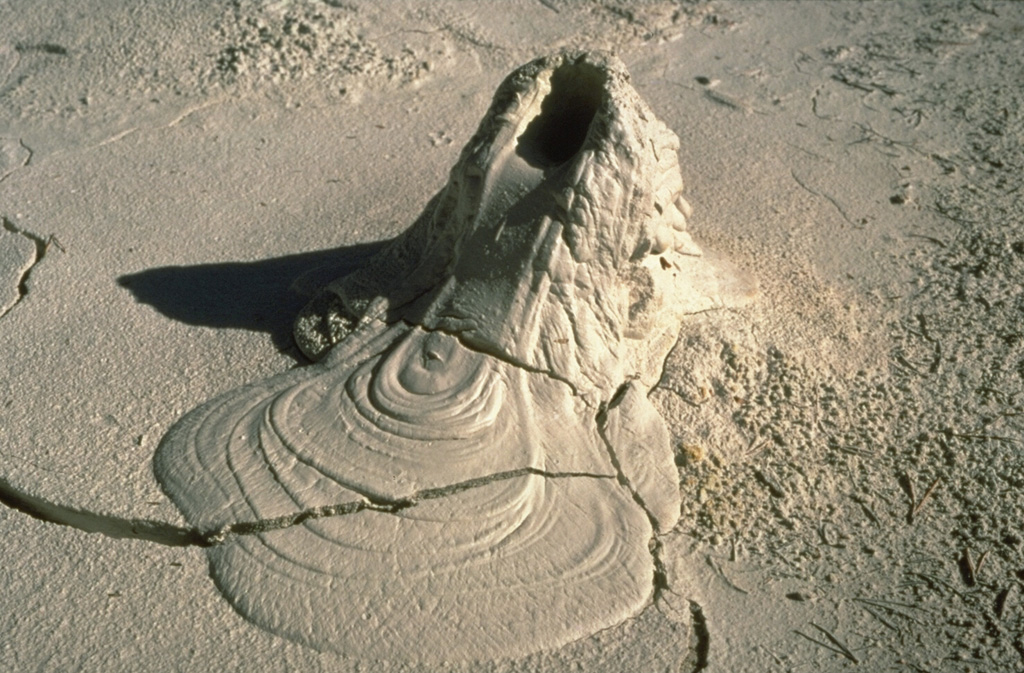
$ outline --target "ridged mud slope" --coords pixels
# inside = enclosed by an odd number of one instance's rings
[[[356,658],[424,662],[495,659],[556,647],[633,618],[652,603],[666,583],[657,539],[679,520],[680,494],[668,429],[647,398],[682,319],[688,315],[742,305],[754,296],[753,284],[708,261],[687,232],[676,138],[637,97],[622,63],[607,54],[568,51],[529,63],[509,74],[442,191],[416,223],[359,270],[328,285],[298,316],[296,343],[321,363],[231,392],[185,416],[163,439],[155,460],[156,477],[192,525],[218,538],[209,553],[215,582],[232,604],[256,624],[311,646]]]

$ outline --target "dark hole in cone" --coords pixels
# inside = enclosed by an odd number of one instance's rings
[[[551,90],[542,102],[540,114],[533,119],[517,140],[517,153],[529,164],[538,168],[550,168],[566,162],[580,150],[600,104],[604,88],[604,77],[598,69],[586,64],[566,64],[556,70],[551,76]]]

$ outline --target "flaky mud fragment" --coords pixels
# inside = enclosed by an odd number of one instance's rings
[[[230,392],[185,416],[165,437],[155,457],[156,476],[191,524],[204,531],[248,531],[228,536],[209,550],[213,579],[238,611],[264,628],[301,642],[354,657],[426,662],[517,656],[571,642],[634,617],[649,603],[661,576],[652,535],[672,529],[680,513],[680,495],[668,430],[648,398],[685,314],[745,302],[752,294],[750,281],[704,255],[688,234],[676,138],[637,97],[620,62],[602,54],[564,53],[525,65],[507,78],[443,188],[413,226],[360,270],[328,285],[298,317],[296,342],[317,364]],[[261,529],[259,521],[281,522],[306,511],[320,514]]]

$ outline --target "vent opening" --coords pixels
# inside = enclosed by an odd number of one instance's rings
[[[605,80],[601,72],[595,67],[584,64],[566,64],[555,70],[551,77],[551,90],[542,102],[541,111],[518,138],[516,152],[524,160],[535,168],[549,168],[562,164],[574,156],[581,148],[601,102]]]

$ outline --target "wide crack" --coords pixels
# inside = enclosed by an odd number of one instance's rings
[[[418,502],[436,499],[503,480],[532,475],[555,479],[572,477],[614,479],[627,490],[656,530],[656,522],[647,505],[624,473],[615,451],[605,433],[604,423],[607,411],[624,392],[627,382],[620,387],[610,402],[600,404],[597,419],[598,431],[616,475],[608,475],[580,472],[551,472],[530,467],[526,467],[471,479],[448,486],[419,491],[409,498],[389,500],[365,496],[360,500],[311,508],[280,517],[229,524],[215,530],[181,527],[161,520],[124,518],[98,514],[53,503],[20,491],[0,477],[0,503],[42,520],[120,539],[141,539],[168,546],[215,546],[236,535],[252,535],[295,526],[311,520],[353,514],[366,510],[393,513],[415,506]],[[579,391],[571,382],[549,371],[531,367],[498,351],[484,350],[453,333],[442,330],[431,330],[421,327],[427,331],[439,331],[457,338],[463,347],[479,352],[530,372],[548,377],[569,387],[574,396],[579,396]],[[22,277],[22,285],[50,247],[52,242],[21,229],[4,219],[4,229],[23,236],[34,242],[36,249],[36,259]],[[664,565],[659,556],[660,543],[654,534],[649,544],[654,566],[654,600],[668,587]],[[28,292],[27,287],[22,289],[22,296]]]
[[[371,498],[305,509],[292,514],[266,519],[231,523],[214,530],[177,526],[167,522],[149,519],[133,519],[97,514],[48,502],[40,498],[23,493],[0,477],[0,503],[46,522],[69,526],[89,533],[100,533],[109,537],[123,539],[139,539],[175,547],[210,547],[224,543],[234,536],[256,535],[299,525],[312,520],[355,514],[366,510],[388,513],[397,513],[415,506],[422,502],[441,498],[501,481],[532,475],[553,479],[575,478],[616,479],[615,475],[608,475],[582,472],[551,472],[530,467],[525,467],[476,478],[446,486],[422,490],[407,498],[392,500]]]
[[[710,653],[710,633],[705,615],[702,606],[691,600],[690,607],[693,628],[691,636],[691,647],[695,656],[692,672],[697,673],[708,668]]]
[[[140,539],[166,546],[207,548],[225,544],[235,537],[257,535],[298,526],[310,521],[357,514],[364,511],[398,514],[423,502],[438,499],[501,481],[532,475],[550,479],[579,478],[614,480],[625,489],[650,522],[652,534],[648,547],[653,567],[652,605],[656,605],[666,591],[670,591],[665,564],[661,558],[661,543],[657,533],[657,521],[643,498],[627,476],[606,430],[608,412],[622,397],[632,381],[623,383],[609,401],[600,403],[594,420],[614,474],[600,474],[584,472],[552,472],[531,467],[524,467],[475,478],[442,487],[421,490],[406,498],[388,499],[364,495],[358,500],[309,508],[278,517],[231,523],[215,529],[204,529],[180,526],[161,520],[125,518],[99,514],[55,504],[22,492],[0,476],[0,503],[42,520],[117,539]],[[485,351],[461,338],[459,334],[453,334],[466,349],[478,351],[535,374],[546,376],[569,387],[575,397],[580,393],[572,383],[550,372],[527,366],[501,353]],[[27,237],[36,244],[37,253],[36,264],[49,246],[47,241],[16,228],[5,220],[3,228]],[[693,624],[698,627],[696,616]]]
[[[189,546],[201,544],[202,536],[195,530],[156,520],[122,518],[90,512],[49,502],[41,498],[21,492],[5,479],[0,478],[0,503],[46,522],[68,526],[90,533],[99,533],[117,539],[141,539],[169,546]]]

